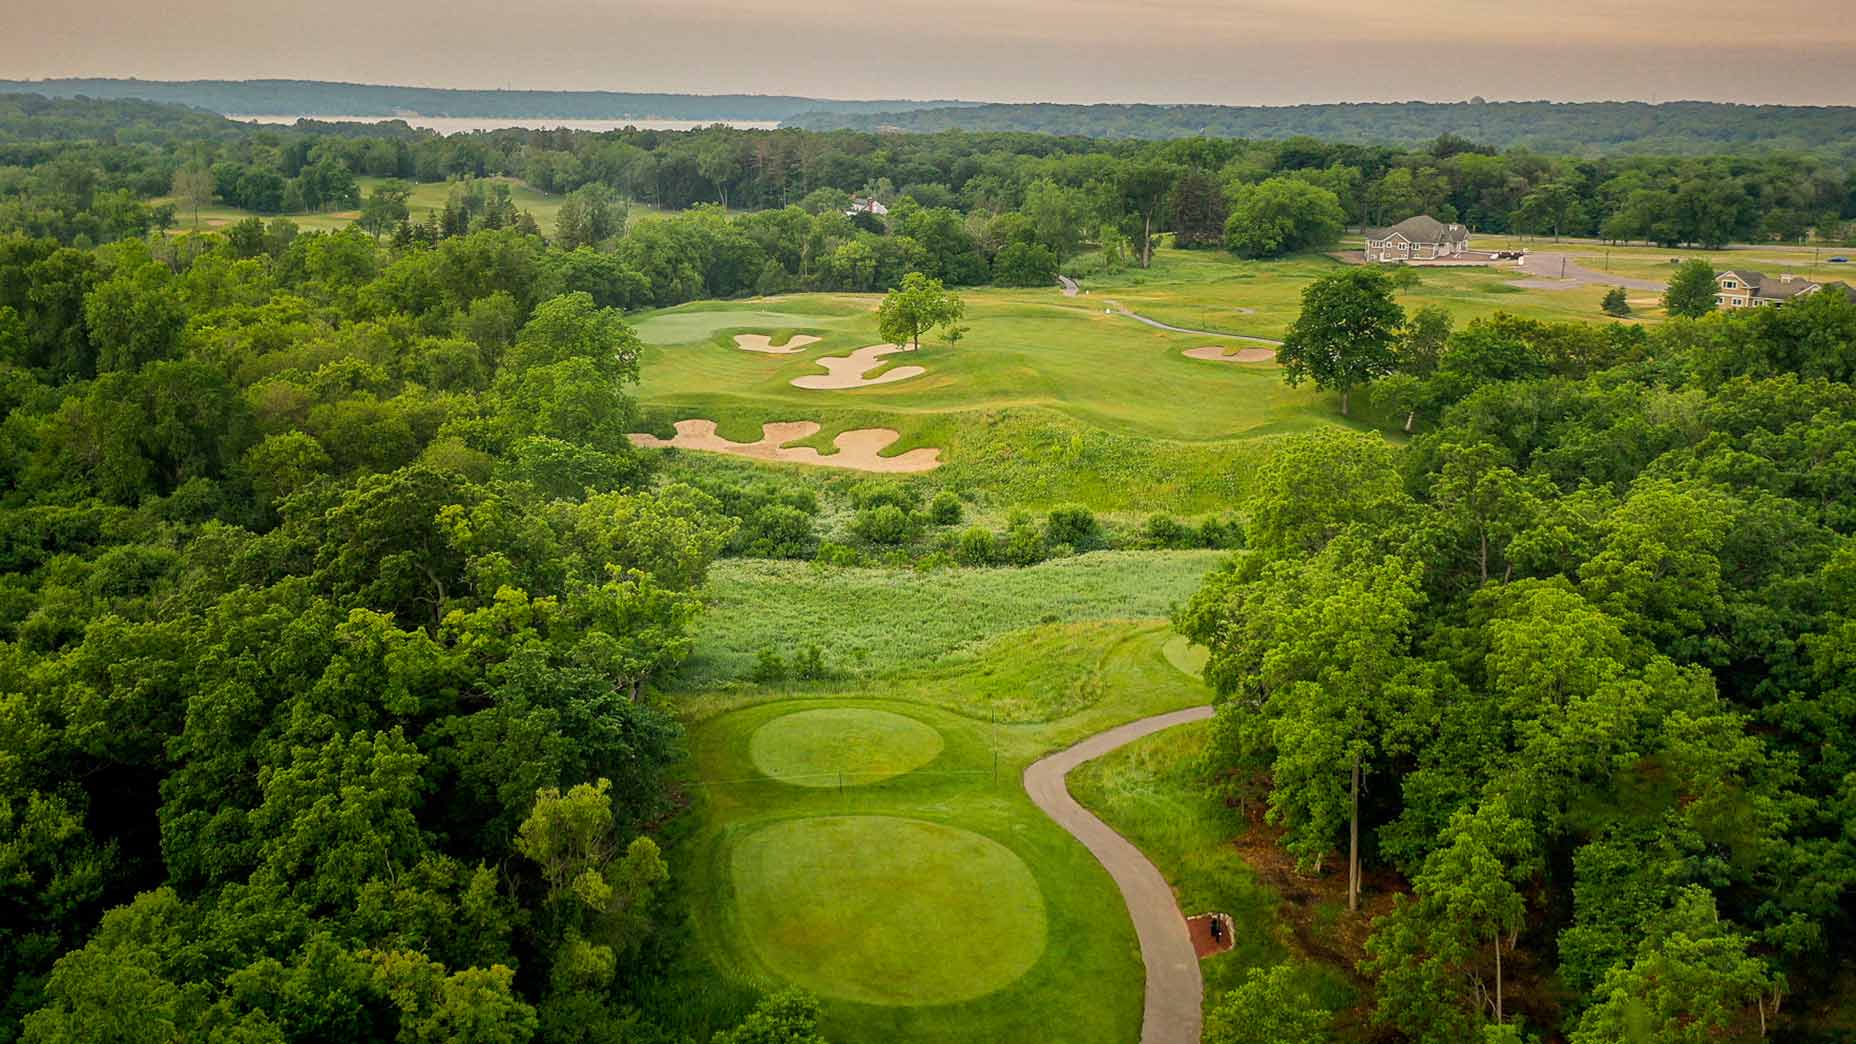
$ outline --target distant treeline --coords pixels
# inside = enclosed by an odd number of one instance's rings
[[[846,101],[788,96],[639,93],[598,91],[467,90],[295,80],[225,80],[157,81],[105,78],[70,78],[29,81],[0,81],[0,93],[35,93],[55,98],[138,99],[185,105],[228,114],[276,114],[389,116],[412,113],[435,117],[546,117],[580,119],[644,118],[779,121],[807,112],[848,113],[905,111],[925,105],[954,106],[958,102],[892,100]]]
[[[789,125],[815,130],[892,128],[913,133],[949,130],[1030,132],[1109,138],[1168,139],[1201,136],[1270,139],[1310,136],[1333,141],[1373,144],[1415,144],[1450,133],[1500,148],[1523,146],[1540,151],[1586,155],[1626,152],[1688,155],[1762,149],[1856,156],[1856,107],[1758,106],[1708,102],[1470,102],[1343,103],[1293,106],[988,104],[958,107],[910,107],[892,112],[816,110],[788,119]]]
[[[0,229],[87,246],[188,225],[198,209],[222,203],[262,214],[358,210],[377,234],[430,239],[479,228],[539,227],[468,181],[507,176],[570,198],[553,236],[565,243],[607,249],[628,236],[613,210],[635,202],[678,212],[704,203],[759,214],[797,208],[790,233],[808,247],[768,247],[748,265],[728,251],[691,257],[689,271],[668,272],[648,298],[655,304],[759,289],[882,289],[889,274],[922,269],[953,283],[1038,283],[1084,251],[1099,250],[1106,264],[1147,262],[1155,236],[1171,232],[1180,246],[1228,247],[1248,257],[1329,248],[1345,225],[1386,225],[1419,213],[1466,224],[1479,234],[1597,235],[1612,241],[1713,246],[1749,241],[1844,242],[1856,210],[1856,176],[1849,163],[1794,153],[1579,158],[1492,147],[1447,134],[1419,147],[1201,138],[1154,142],[1008,133],[905,135],[712,127],[692,132],[503,130],[444,136],[396,125],[378,130],[334,124],[258,127],[139,101],[56,101],[28,95],[0,95]],[[404,183],[374,201],[365,178],[458,183],[450,213],[416,230],[407,220]],[[878,200],[888,214],[851,213],[852,196]]]

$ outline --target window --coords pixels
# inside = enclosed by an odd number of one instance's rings
[[[1724,280],[1722,283],[1723,288],[1731,290],[1734,289],[1738,289],[1739,285],[1735,280]]]

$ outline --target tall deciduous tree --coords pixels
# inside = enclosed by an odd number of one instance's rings
[[[1396,348],[1406,315],[1394,300],[1392,286],[1386,275],[1369,268],[1352,268],[1316,280],[1302,291],[1302,310],[1276,354],[1291,387],[1311,378],[1319,389],[1339,391],[1342,416],[1349,416],[1351,390],[1394,371],[1397,364]]]
[[[1671,316],[1697,318],[1714,310],[1717,304],[1716,295],[1715,271],[1707,260],[1697,258],[1685,262],[1678,266],[1663,295],[1665,308]]]
[[[879,308],[878,321],[879,335],[895,345],[908,344],[911,350],[918,350],[922,334],[937,326],[953,327],[964,315],[964,304],[958,296],[948,291],[939,280],[930,278],[918,272],[911,272],[904,276],[901,285],[889,293]]]

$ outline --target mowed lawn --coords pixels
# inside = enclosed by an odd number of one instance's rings
[[[874,378],[894,366],[921,366],[925,374],[888,384],[837,391],[796,388],[791,379],[825,372],[814,360],[875,344],[878,295],[808,294],[727,302],[703,301],[637,316],[633,320],[646,344],[639,395],[644,429],[668,438],[677,420],[716,420],[723,438],[754,442],[769,421],[819,422],[820,432],[792,444],[832,452],[837,434],[860,428],[894,428],[902,437],[884,453],[940,448],[942,467],[917,479],[976,494],[989,504],[1039,507],[1074,501],[1102,511],[1166,511],[1190,514],[1226,510],[1241,496],[1276,437],[1336,425],[1368,427],[1375,418],[1365,411],[1350,423],[1339,416],[1333,395],[1286,386],[1273,362],[1237,363],[1186,358],[1183,351],[1236,340],[1164,332],[1104,311],[1094,297],[1065,298],[1055,289],[964,289],[967,334],[954,348],[932,333],[918,351],[890,355],[866,375]],[[746,333],[784,338],[797,332],[822,338],[797,354],[771,355],[740,350],[732,335]]]
[[[1326,255],[1308,255],[1269,261],[1244,261],[1222,250],[1158,250],[1152,268],[1105,273],[1092,255],[1073,263],[1088,299],[1115,301],[1132,310],[1176,326],[1281,339],[1299,314],[1301,291],[1313,280],[1346,267],[1344,263]],[[1502,312],[1548,321],[1610,322],[1600,306],[1606,287],[1586,286],[1563,289],[1524,289],[1509,284],[1529,277],[1512,266],[1487,267],[1416,267],[1417,286],[1398,291],[1397,301],[1408,313],[1428,305],[1447,309],[1459,327],[1472,320]]]
[[[957,1042],[1121,1044],[1139,1038],[1143,973],[1133,929],[1114,883],[1083,846],[1032,806],[1019,780],[1032,760],[1123,722],[1204,702],[1209,694],[1164,654],[1171,632],[1163,622],[1044,626],[994,635],[992,668],[1016,675],[994,690],[968,684],[977,664],[957,660],[884,678],[741,690],[687,702],[692,808],[669,851],[679,897],[689,913],[695,962],[712,978],[706,997],[799,984],[822,998],[825,1036],[845,1044],[953,1044]],[[1042,693],[1037,672],[1072,668],[1100,678],[1080,691]],[[704,1040],[718,1015],[695,1006],[681,1012],[682,1030]]]
[[[1048,408],[1117,434],[1205,441],[1238,437],[1271,427],[1304,426],[1326,407],[1310,389],[1287,389],[1272,362],[1241,364],[1184,358],[1182,352],[1224,340],[1161,331],[1103,311],[1085,298],[1065,298],[1054,288],[1047,290],[964,289],[967,332],[957,347],[948,347],[936,332],[917,351],[887,356],[883,368],[907,364],[926,368],[922,376],[875,387],[828,391],[792,387],[790,379],[824,372],[813,360],[880,343],[875,324],[880,295],[809,294],[736,302],[703,301],[640,316],[636,327],[648,346],[639,397],[647,406],[713,407],[723,425],[724,436],[758,435],[758,423],[746,413],[769,419],[810,419],[811,411],[849,409],[893,415],[905,430],[941,414],[1026,407]],[[823,338],[795,355],[774,355],[742,351],[731,340],[735,333],[806,334]]]

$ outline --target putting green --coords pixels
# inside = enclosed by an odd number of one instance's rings
[[[858,708],[824,708],[797,712],[778,717],[757,728],[749,741],[749,756],[759,772],[799,786],[835,787],[843,783],[869,784],[906,773],[935,760],[945,745],[940,731],[912,717],[886,711]]]
[[[737,920],[752,950],[771,971],[821,995],[864,1003],[901,1006],[955,1003],[982,996],[1015,982],[1035,964],[1047,944],[1043,896],[1028,867],[1009,849],[979,834],[921,820],[883,816],[834,816],[781,821],[752,832],[735,844],[731,861]]]

